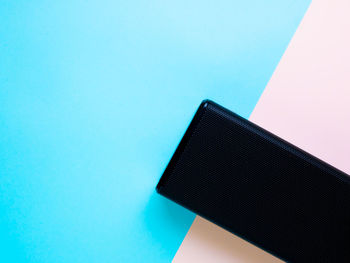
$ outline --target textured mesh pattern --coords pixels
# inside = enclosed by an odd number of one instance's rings
[[[157,189],[160,193],[204,217],[281,258],[288,261],[299,262],[350,262],[350,191],[349,176],[326,164],[212,102],[203,102],[158,185]]]

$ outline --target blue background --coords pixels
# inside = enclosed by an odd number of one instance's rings
[[[6,0],[0,2],[0,262],[167,262],[171,260],[189,228],[195,215],[154,193],[155,186],[201,100],[209,98],[233,110],[245,117],[249,116],[289,42],[311,0],[227,1],[66,1],[34,1]]]

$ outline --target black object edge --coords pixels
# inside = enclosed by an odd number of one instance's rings
[[[168,177],[170,176],[173,169],[180,157],[187,144],[196,128],[208,105],[208,103],[212,102],[208,100],[203,100],[190,123],[190,124],[182,138],[166,168],[158,183],[156,187],[157,192],[161,194],[161,189],[164,184],[165,184]]]

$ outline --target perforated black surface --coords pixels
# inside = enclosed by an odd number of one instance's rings
[[[350,177],[345,174],[233,113],[210,101],[203,101],[157,186],[157,191],[163,195],[260,247],[285,260],[295,262],[350,262]]]

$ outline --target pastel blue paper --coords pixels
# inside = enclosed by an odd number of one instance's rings
[[[175,254],[194,218],[194,214],[155,194],[154,188],[201,100],[209,98],[231,109],[245,117],[249,116],[297,27],[311,0],[227,1],[32,1],[7,0],[0,3],[0,262],[169,262]]]

